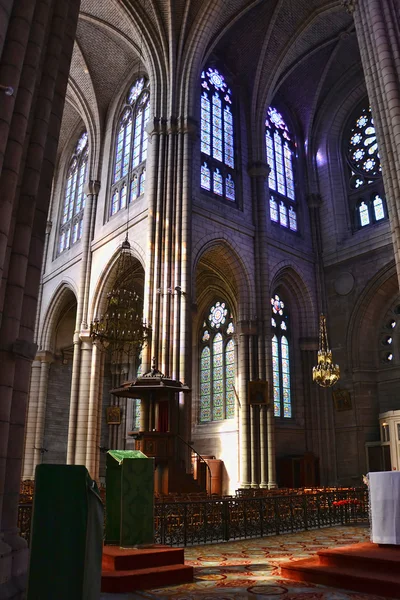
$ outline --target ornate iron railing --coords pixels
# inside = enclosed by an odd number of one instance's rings
[[[230,497],[179,502],[155,502],[155,543],[176,546],[199,545],[238,539],[254,538],[353,523],[367,522],[369,517],[368,502],[368,491],[364,489],[344,489],[336,491],[311,493],[295,495],[274,495],[250,498],[242,497]],[[19,504],[18,526],[23,537],[29,541],[32,504]]]

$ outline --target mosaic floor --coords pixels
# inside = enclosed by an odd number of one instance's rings
[[[365,541],[369,541],[369,529],[358,526],[346,526],[285,535],[203,546],[189,547],[185,549],[185,562],[194,566],[194,583],[122,595],[102,594],[102,600],[196,600],[367,600],[377,600],[381,597],[285,580],[279,576],[279,565],[284,561],[311,556],[320,549]]]

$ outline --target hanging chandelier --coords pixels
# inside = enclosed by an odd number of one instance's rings
[[[107,295],[107,304],[105,313],[99,318],[95,318],[90,325],[90,335],[100,350],[108,352],[111,356],[111,363],[121,363],[125,355],[131,356],[138,354],[149,332],[149,328],[142,317],[143,305],[142,299],[136,292],[131,283],[131,265],[130,245],[127,236],[121,246],[120,253],[117,260],[117,272],[113,288]]]
[[[317,366],[314,366],[312,373],[313,381],[322,387],[331,387],[340,379],[340,369],[337,364],[333,364],[332,353],[328,346],[328,341],[325,315],[321,314],[320,316],[319,333],[319,345],[317,362]]]

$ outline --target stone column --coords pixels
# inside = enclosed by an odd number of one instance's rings
[[[98,436],[97,425],[100,411],[101,414],[101,406],[99,401],[101,397],[99,383],[101,367],[101,352],[95,343],[92,350],[92,360],[90,370],[90,377],[89,392],[87,433],[86,450],[86,455],[85,464],[92,478],[98,480],[99,474],[97,470],[97,464],[96,459],[98,446],[100,445]]]
[[[238,391],[239,399],[241,407],[240,412],[240,428],[239,432],[240,444],[240,488],[251,488],[249,463],[250,461],[250,445],[249,443],[251,439],[249,430],[250,426],[250,416],[247,393],[247,386],[249,378],[248,336],[242,329],[241,325],[238,322],[237,327],[239,341],[238,342],[238,382],[239,380]]]
[[[81,242],[82,251],[80,271],[75,329],[73,341],[73,355],[68,435],[67,456],[67,464],[85,464],[86,456],[86,432],[78,422],[81,415],[85,412],[87,419],[88,411],[89,385],[91,354],[91,342],[88,329],[88,301],[90,280],[91,262],[92,256],[90,246],[93,235],[94,216],[100,185],[98,181],[89,180],[85,187],[86,199]],[[82,340],[86,341],[82,347]],[[79,435],[80,441],[76,441]]]
[[[62,3],[51,0],[45,1],[32,0],[9,3],[12,7],[0,62],[0,77],[15,88],[14,96],[8,98],[2,94],[0,98],[2,121],[0,179],[0,267],[2,271],[0,305],[2,316],[0,335],[0,555],[0,598],[22,599],[28,556],[26,542],[19,537],[17,529],[18,507],[26,409],[32,359],[36,356],[36,347],[33,342],[36,310],[52,178],[79,9],[79,0]]]
[[[254,220],[256,228],[255,253],[256,290],[257,306],[258,354],[258,375],[261,380],[269,380],[272,371],[271,356],[270,293],[267,226],[269,199],[269,191],[266,183],[270,170],[269,166],[260,160],[250,164],[249,172],[252,182],[252,188],[254,200]],[[267,409],[266,422],[266,427],[263,427],[263,434],[267,433],[267,440],[260,441],[260,447],[267,451],[267,456],[262,457],[263,471],[261,478],[265,483],[266,473],[266,462],[268,466],[268,488],[276,488],[275,445],[275,427],[273,407],[273,401]],[[271,398],[272,385],[269,385]]]
[[[266,412],[267,410],[265,406],[261,406],[260,409],[260,484],[260,488],[264,489],[268,488],[268,474],[267,453],[266,442],[267,438],[266,423]]]
[[[342,0],[343,4],[353,15],[369,99],[376,129],[382,167],[382,172],[391,227],[397,273],[400,281],[400,122],[400,45],[398,0]]]
[[[44,437],[45,419],[46,413],[47,395],[49,375],[50,366],[53,360],[53,355],[48,352],[43,352],[40,357],[41,363],[39,387],[38,393],[36,423],[35,432],[34,450],[33,473],[34,474],[37,465],[41,463],[42,457]]]
[[[28,411],[25,433],[25,447],[22,479],[34,479],[34,451],[36,432],[36,423],[38,408],[38,401],[41,370],[41,364],[40,355],[38,355],[32,364],[29,396]]]
[[[89,409],[90,387],[92,359],[92,339],[88,330],[80,333],[81,347],[80,373],[79,382],[79,397],[77,411],[76,433],[75,442],[75,455],[74,464],[85,465],[86,461],[87,439],[89,419]]]

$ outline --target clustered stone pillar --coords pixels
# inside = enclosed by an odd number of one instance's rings
[[[156,357],[156,366],[166,375],[190,385],[191,373],[190,349],[191,345],[191,205],[191,173],[189,167],[192,157],[192,148],[196,129],[191,119],[187,117],[165,119],[157,118],[148,126],[150,139],[148,161],[153,165],[159,165],[153,170],[154,176],[148,179],[146,192],[149,204],[147,262],[145,289],[144,316],[152,327],[151,340],[143,350],[142,357],[142,372],[149,371],[152,358]],[[190,435],[191,417],[190,400],[186,394],[180,401],[179,434],[187,440]]]
[[[376,129],[382,167],[382,171],[391,228],[398,277],[400,282],[400,121],[400,53],[399,16],[398,0],[342,0],[348,11],[353,15],[369,99]]]
[[[32,360],[37,352],[33,340],[38,293],[52,178],[80,4],[79,0],[63,3],[53,0],[1,1],[0,5],[2,18],[0,28],[0,84],[14,88],[13,96],[0,95],[0,269],[1,273],[0,308],[1,317],[0,336],[0,598],[22,598],[28,553],[25,541],[18,536],[17,522],[26,408]],[[40,366],[40,380],[45,381],[46,375]]]
[[[86,459],[90,455],[90,473],[93,478],[98,478],[98,473],[95,468],[97,462],[95,458],[98,451],[99,441],[99,432],[97,427],[91,422],[89,434],[88,425],[89,414],[97,415],[100,408],[92,403],[101,403],[101,384],[99,380],[100,360],[93,360],[93,345],[88,326],[88,304],[92,255],[90,246],[93,235],[96,208],[100,185],[98,181],[89,179],[85,189],[86,200],[81,243],[82,247],[76,321],[73,344],[74,343],[68,436],[67,459],[67,464],[82,464],[87,466]],[[96,372],[92,373],[92,367],[96,367]]]
[[[269,204],[269,192],[266,183],[270,169],[268,165],[260,161],[251,164],[248,171],[252,182],[252,193],[254,201],[254,220],[256,227],[255,239],[256,307],[256,338],[255,367],[251,373],[251,379],[269,380],[272,371],[271,356],[270,291],[268,253],[267,212],[266,208]],[[255,463],[252,467],[252,487],[276,488],[275,441],[275,430],[273,400],[273,387],[269,382],[269,394],[270,402],[268,407],[252,407],[254,423],[252,429],[252,454]]]

